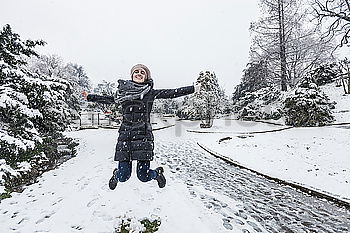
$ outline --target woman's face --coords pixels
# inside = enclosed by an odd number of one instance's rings
[[[145,70],[141,68],[138,69],[137,69],[133,72],[132,76],[132,80],[137,83],[144,83],[146,81],[146,77],[147,75]]]

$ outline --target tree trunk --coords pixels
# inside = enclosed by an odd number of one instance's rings
[[[345,94],[348,94],[346,89],[346,85],[343,77],[341,79],[342,84]]]
[[[347,94],[350,94],[350,72],[348,72],[348,89]]]
[[[209,100],[207,103],[207,107],[206,120],[206,124],[208,128],[212,127],[210,126],[211,116],[211,106]]]
[[[280,48],[281,76],[281,87],[282,91],[287,91],[286,76],[287,78],[286,67],[286,44],[285,42],[284,15],[283,0],[278,0],[278,4],[279,24],[279,32]]]
[[[207,106],[205,107],[207,107],[204,113],[203,112],[204,118],[205,119],[201,118],[203,119],[201,125],[200,123],[200,128],[211,128],[213,124],[213,114],[214,116],[213,112],[212,107],[210,103],[210,97],[207,101]]]

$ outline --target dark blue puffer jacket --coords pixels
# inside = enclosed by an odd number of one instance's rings
[[[174,89],[153,89],[153,82],[149,80],[149,85],[151,85],[151,89],[148,93],[144,95],[142,99],[129,100],[122,103],[122,111],[123,119],[119,131],[119,135],[116,147],[114,160],[117,161],[146,160],[153,160],[154,152],[153,153],[154,145],[154,139],[150,119],[150,115],[153,105],[154,99],[161,99],[174,98],[194,93],[194,86],[190,86]],[[88,101],[110,104],[114,103],[114,97],[110,96],[88,95]]]

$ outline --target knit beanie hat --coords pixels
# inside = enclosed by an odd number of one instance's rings
[[[146,74],[146,81],[148,80],[152,80],[150,71],[145,65],[141,64],[138,64],[134,66],[131,69],[131,78],[135,70],[140,68],[144,70],[145,70]]]

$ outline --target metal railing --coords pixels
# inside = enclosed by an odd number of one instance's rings
[[[111,113],[95,112],[90,112],[92,111],[88,112],[80,112],[79,115],[78,119],[77,119],[73,121],[75,125],[79,126],[81,128],[98,128],[100,127],[115,128],[119,127],[121,121],[121,117],[113,117]]]

